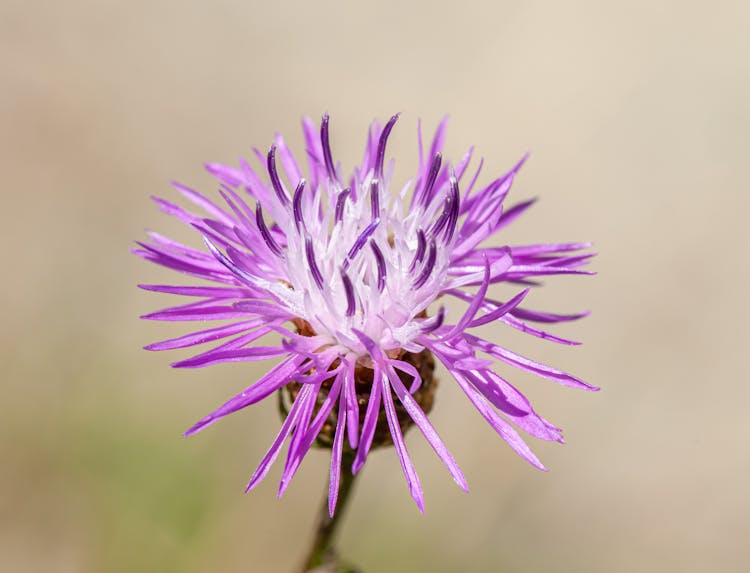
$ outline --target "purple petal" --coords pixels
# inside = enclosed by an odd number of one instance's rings
[[[345,376],[343,367],[340,365],[333,370],[325,371],[319,376],[320,382],[326,382],[332,378],[334,379],[324,400],[317,412],[313,421],[309,426],[304,437],[305,451],[314,443],[335,405],[341,398],[341,393]]]
[[[493,321],[499,318],[507,318],[507,315],[517,307],[524,299],[530,289],[527,288],[517,294],[504,304],[501,305],[479,318],[474,320],[470,325],[472,327],[477,327]]]
[[[346,400],[347,431],[350,448],[353,450],[358,448],[359,420],[359,405],[357,400],[354,376],[355,362],[352,361],[345,364],[344,369],[343,393]]]
[[[253,213],[249,206],[230,188],[226,188],[224,189],[220,189],[219,192],[224,200],[230,207],[243,228],[252,228]]]
[[[377,152],[376,161],[374,172],[376,178],[383,180],[383,170],[386,146],[388,138],[392,129],[399,117],[399,114],[392,116],[383,129],[380,135]]]
[[[513,264],[503,276],[503,280],[523,279],[529,277],[553,275],[561,274],[566,275],[574,274],[575,275],[594,275],[595,273],[591,271],[586,271],[574,268],[562,267],[558,267],[522,265],[517,265]]]
[[[311,423],[310,419],[315,410],[317,399],[311,404],[309,412],[305,411],[295,432],[290,448],[277,495],[281,497],[291,482],[303,459],[315,441],[339,397],[343,378],[341,374],[341,366],[329,372],[327,367],[315,376],[316,395],[318,394],[322,383],[331,378],[335,377],[330,389]]]
[[[350,317],[354,316],[356,309],[356,302],[355,297],[354,288],[351,281],[344,270],[341,268],[340,273],[345,290],[346,297],[347,301],[347,308],[345,312],[345,316]]]
[[[422,229],[417,229],[417,238],[418,242],[416,251],[413,259],[411,263],[409,268],[409,272],[412,273],[415,269],[417,264],[422,261],[427,247],[426,238],[425,234]]]
[[[449,332],[441,338],[443,340],[449,340],[464,331],[479,310],[484,300],[489,285],[490,277],[490,265],[485,257],[485,266],[484,277],[481,282],[480,287],[464,314],[457,324],[453,326]]]
[[[256,207],[256,224],[263,239],[270,251],[279,256],[282,254],[282,249],[274,239],[264,220],[262,209],[259,202]]]
[[[347,269],[350,263],[361,249],[363,248],[369,238],[374,232],[380,223],[380,219],[378,218],[372,221],[363,231],[358,237],[350,249],[344,262],[344,268]]]
[[[219,408],[195,424],[185,432],[184,436],[190,436],[202,430],[222,418],[259,401],[265,398],[286,384],[299,373],[304,371],[306,367],[303,363],[305,358],[297,356],[290,356],[274,367],[254,384],[225,403]]]
[[[306,241],[306,257],[311,275],[319,289],[323,290],[324,280],[316,260],[313,248],[312,240],[309,237]]]
[[[199,217],[168,201],[155,196],[150,197],[164,213],[174,217],[183,222],[189,224],[198,219]]]
[[[373,389],[382,387],[382,392],[386,415],[395,448],[412,497],[421,513],[424,513],[424,504],[423,493],[420,482],[405,445],[387,379],[383,373],[379,372],[380,376],[373,379]]]
[[[308,118],[304,118],[302,123],[306,146],[306,153],[308,161],[311,185],[314,190],[319,186],[320,180],[325,178],[325,172],[323,156],[319,135],[314,123]]]
[[[239,162],[245,181],[244,186],[249,195],[258,201],[268,205],[272,200],[272,195],[264,182],[252,168],[244,159],[240,158]]]
[[[295,191],[293,198],[293,213],[295,225],[298,231],[304,224],[302,209],[302,196],[305,186],[305,178],[300,179]]]
[[[231,276],[217,261],[209,259],[201,259],[184,255],[170,253],[166,250],[153,245],[137,242],[145,251],[135,250],[134,253],[142,257],[155,262],[163,266],[187,273],[203,277],[217,277],[213,280],[219,280],[218,277],[227,276]]]
[[[409,415],[415,423],[435,452],[447,468],[454,480],[464,491],[468,492],[468,486],[461,470],[423,411],[412,396],[406,389],[391,365],[387,363],[385,365],[390,384]],[[386,408],[390,397],[390,391],[386,387],[383,394],[389,394],[386,398]]]
[[[510,247],[514,257],[519,256],[534,256],[554,253],[574,251],[590,248],[593,244],[589,243],[557,243],[555,244],[539,244]]]
[[[203,218],[200,222],[194,222],[193,226],[204,224],[199,227],[199,232],[205,232],[205,229],[211,229],[213,236],[219,237],[224,242],[228,244],[232,243],[239,244],[235,230],[238,226],[237,222],[231,227],[219,221],[207,218]]]
[[[426,283],[434,269],[437,252],[436,244],[434,240],[431,240],[426,262],[423,266],[420,274],[414,282],[414,288],[418,289]]]
[[[469,198],[483,167],[484,159],[480,159],[479,165],[478,166],[464,193],[464,197],[459,210],[459,214],[464,214],[469,211],[470,211],[473,204],[474,198]]]
[[[251,275],[236,265],[213,244],[205,235],[203,238],[204,242],[209,250],[219,262],[223,265],[235,276],[242,281],[252,286],[254,285],[256,279]]]
[[[526,210],[537,201],[537,197],[518,204],[505,211],[499,219],[495,228],[495,232],[505,227],[511,223],[521,215]]]
[[[362,426],[362,430],[357,452],[352,468],[352,471],[355,475],[363,466],[372,443],[373,438],[379,412],[381,399],[381,386],[377,383],[373,383],[368,401],[365,417]],[[383,376],[380,372],[380,368],[375,362],[374,367],[374,376],[378,375]]]
[[[564,443],[561,430],[540,417],[534,410],[528,400],[513,386],[503,378],[491,370],[486,369],[473,373],[467,372],[462,374],[497,408],[520,428],[529,434],[540,439]]]
[[[431,201],[433,188],[442,164],[442,153],[436,152],[433,157],[430,166],[424,185],[419,195],[419,202],[424,206],[428,205]]]
[[[372,219],[379,218],[380,214],[379,191],[379,184],[378,179],[373,179],[370,186],[371,206],[371,213]]]
[[[157,351],[168,350],[197,345],[234,335],[246,330],[256,327],[264,323],[258,319],[253,321],[244,321],[201,331],[159,342],[150,344],[144,347],[146,350]]]
[[[447,284],[449,290],[459,286],[464,286],[477,284],[481,284],[484,270],[484,253],[481,266],[470,264],[452,264],[448,270],[449,274],[454,277]],[[490,264],[490,283],[495,283],[506,277],[508,271],[512,266],[512,258],[508,249],[504,249],[505,253],[501,256],[497,256]]]
[[[370,245],[376,260],[377,272],[377,287],[379,292],[383,291],[385,287],[386,277],[386,265],[383,253],[374,241],[370,241]]]
[[[441,306],[438,311],[438,312],[434,317],[427,319],[422,322],[422,332],[425,334],[433,331],[438,329],[442,326],[445,316],[445,307]]]
[[[235,225],[237,221],[214,203],[201,194],[177,182],[171,182],[172,185],[189,200],[220,221],[231,227]]]
[[[272,186],[281,205],[286,206],[290,204],[288,193],[284,187],[279,177],[276,165],[275,157],[276,151],[276,146],[272,144],[267,155],[267,169]]]
[[[596,256],[596,253],[586,253],[573,256],[563,257],[551,257],[540,262],[545,265],[549,265],[559,267],[563,267],[574,268],[588,264],[593,257]]]
[[[432,140],[430,151],[428,156],[433,157],[437,154],[442,152],[445,145],[445,142],[449,118],[446,115],[441,121],[438,126]]]
[[[540,363],[533,361],[487,341],[465,332],[464,337],[469,343],[474,345],[484,352],[520,369],[534,373],[540,376],[554,381],[562,385],[595,391],[599,390],[599,388],[588,384],[581,380],[573,376]]]
[[[139,288],[149,291],[188,296],[223,298],[244,298],[257,295],[255,291],[246,287],[211,287],[189,286],[162,285],[148,284],[138,284]]]
[[[206,163],[204,166],[207,171],[217,178],[231,186],[235,187],[243,183],[245,179],[244,178],[241,170],[239,170],[233,167],[217,163]]]
[[[345,189],[338,195],[335,210],[335,214],[334,219],[337,223],[343,221],[343,215],[345,204],[347,199],[351,193],[351,189]]]
[[[244,300],[233,303],[233,307],[244,313],[260,316],[267,320],[276,319],[288,319],[295,316],[285,308],[277,304],[261,300]]]
[[[465,357],[467,358],[462,358],[453,362],[453,367],[458,370],[467,371],[465,370],[485,369],[492,366],[493,362],[490,360],[473,357]]]
[[[453,368],[452,361],[435,348],[433,351],[435,355],[446,367],[475,407],[497,433],[522,457],[536,467],[545,471],[546,469],[518,434],[490,405],[464,376]]]
[[[580,345],[581,342],[556,336],[543,330],[539,329],[527,324],[522,321],[515,318],[511,314],[506,314],[501,319],[504,323],[518,330],[539,338],[566,345]]]
[[[329,516],[333,517],[337,501],[340,481],[341,466],[344,438],[344,427],[347,416],[347,411],[344,405],[344,399],[342,394],[338,412],[338,416],[331,457],[329,484]]]
[[[302,412],[303,405],[307,403],[314,394],[315,390],[314,386],[303,386],[295,401],[293,403],[279,433],[252,476],[245,490],[247,492],[254,488],[265,476],[278,455],[280,448],[297,422]]]
[[[214,351],[210,351],[188,359],[173,363],[172,367],[187,368],[203,367],[214,364],[229,362],[252,361],[264,360],[285,355],[289,352],[282,347],[268,346],[254,346],[254,347]],[[271,331],[270,327],[253,332],[253,338],[246,343],[248,343],[255,339],[259,338]]]
[[[577,320],[589,315],[591,311],[587,311],[571,314],[557,314],[527,309],[516,308],[510,313],[517,318],[529,321],[544,323],[557,323]]]
[[[317,395],[320,389],[320,382],[304,386],[313,388],[312,394],[303,401],[302,411],[295,429],[293,433],[278,490],[277,497],[281,498],[290,483],[306,452],[304,449],[304,439],[307,433],[311,417],[315,408]]]
[[[474,146],[471,146],[467,151],[459,163],[455,166],[455,176],[459,182],[460,181],[468,166],[470,162],[473,155],[474,150]]]
[[[516,453],[533,465],[541,470],[546,471],[546,469],[524,441],[512,427],[509,423],[504,420],[484,399],[474,387],[462,376],[455,371],[451,371],[451,373],[471,402],[487,421],[494,430],[507,442]]]
[[[276,145],[279,158],[283,169],[290,181],[299,181],[302,177],[301,171],[293,155],[287,146],[283,138],[280,134],[276,134]]]
[[[235,319],[242,316],[231,306],[208,306],[193,308],[188,308],[192,305],[185,305],[180,307],[175,307],[140,316],[140,318],[150,320],[175,321],[219,320],[230,319]]]
[[[451,260],[454,261],[458,260],[468,253],[488,237],[493,232],[489,222],[484,222],[475,229],[471,234],[464,238],[459,238],[451,254]]]
[[[451,193],[449,202],[447,206],[448,221],[445,233],[445,242],[448,243],[452,240],[456,229],[460,210],[460,193],[458,187],[458,182],[454,174],[450,179],[450,187]]]
[[[403,372],[412,377],[412,382],[409,388],[409,393],[412,394],[418,390],[422,383],[421,376],[415,367],[409,363],[400,360],[390,359],[390,364],[396,369]]]
[[[326,112],[322,119],[320,131],[321,148],[323,152],[324,162],[330,181],[337,181],[338,179],[332,157],[329,134],[329,116]]]

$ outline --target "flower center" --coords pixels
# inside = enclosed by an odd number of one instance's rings
[[[431,411],[438,382],[434,375],[435,361],[432,353],[427,348],[415,354],[402,349],[388,352],[395,358],[407,363],[415,368],[421,379],[421,384],[412,393],[410,387],[414,381],[404,371],[397,371],[399,377],[426,415]],[[356,397],[359,408],[359,427],[363,425],[373,385],[374,369],[358,363],[354,370],[354,380]],[[333,445],[339,411],[338,400],[323,425],[314,443],[319,447],[330,449]],[[371,448],[393,445],[383,403],[381,403]],[[280,415],[285,419],[292,404],[296,399],[302,387],[302,383],[292,381],[278,391]],[[391,388],[399,424],[403,433],[415,424],[406,409]],[[313,417],[318,414],[330,391],[333,381],[333,377],[323,382],[317,396]],[[309,337],[316,336],[315,332],[308,322],[296,317],[293,322],[299,335]],[[338,361],[334,361],[328,370],[338,368]]]

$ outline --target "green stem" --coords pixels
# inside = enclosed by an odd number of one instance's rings
[[[326,566],[322,571],[334,573],[357,573],[359,570],[351,566],[340,562],[333,545],[335,535],[350,496],[355,476],[351,473],[352,456],[345,453],[342,460],[341,473],[336,511],[333,517],[329,516],[328,501],[329,496],[325,495],[320,510],[315,535],[311,549],[303,567],[300,573],[306,573],[313,570],[317,567]]]

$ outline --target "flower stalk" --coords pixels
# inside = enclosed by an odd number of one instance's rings
[[[324,496],[319,512],[312,545],[300,573],[307,573],[313,571],[323,571],[327,573],[361,573],[361,571],[350,564],[340,561],[338,554],[334,547],[335,537],[351,494],[356,475],[350,470],[355,457],[351,451],[347,451],[343,457],[338,492],[338,499],[337,510],[332,517],[329,512],[328,495]]]

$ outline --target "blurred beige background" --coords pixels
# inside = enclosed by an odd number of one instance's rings
[[[461,494],[420,436],[407,439],[426,490],[426,516],[413,508],[393,451],[371,457],[342,530],[341,550],[369,572],[520,572],[745,571],[750,557],[748,334],[748,134],[750,130],[750,5],[745,2],[369,2],[149,2],[1,0],[0,5],[0,170],[2,181],[2,429],[0,443],[0,570],[10,572],[291,572],[304,552],[327,476],[327,455],[310,455],[283,501],[275,500],[279,466],[253,494],[243,495],[244,484],[279,428],[274,402],[262,403],[187,441],[179,436],[185,428],[254,378],[265,365],[237,365],[178,372],[167,366],[183,354],[151,354],[140,347],[186,329],[136,319],[169,299],[137,290],[134,284],[179,279],[127,253],[147,227],[190,238],[150,203],[151,193],[176,199],[167,182],[174,178],[212,193],[215,187],[200,165],[208,160],[230,162],[268,145],[277,129],[300,151],[299,118],[331,112],[334,152],[348,167],[359,159],[369,119],[404,112],[391,146],[402,182],[414,166],[417,118],[431,129],[445,112],[451,116],[448,150],[454,160],[472,143],[486,160],[485,178],[509,167],[527,148],[533,155],[515,185],[515,199],[541,196],[541,201],[504,236],[507,242],[594,240],[596,278],[555,278],[533,295],[537,307],[562,311],[593,310],[592,317],[554,331],[586,342],[581,348],[563,348],[501,329],[492,335],[517,351],[572,371],[604,389],[597,394],[579,392],[519,373],[512,376],[546,416],[566,430],[567,446],[529,441],[551,471],[543,474],[522,462],[485,424],[444,375],[433,420],[469,478],[471,495]]]

